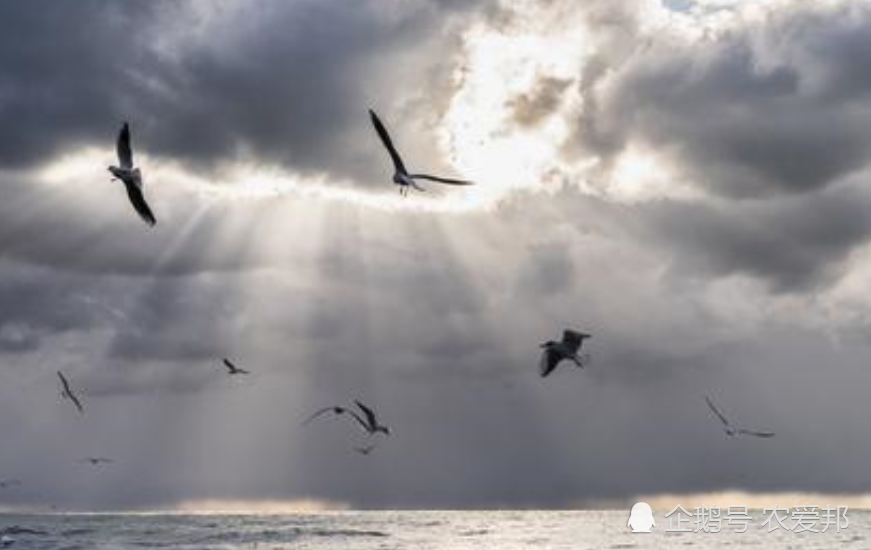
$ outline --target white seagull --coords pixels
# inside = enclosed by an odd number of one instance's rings
[[[236,375],[246,375],[251,373],[246,370],[242,369],[238,367],[228,359],[224,357],[223,363],[228,370],[228,374],[231,376]]]
[[[71,401],[80,413],[84,412],[82,403],[71,388],[69,382],[62,372],[58,371],[57,374],[60,380],[62,386],[61,397],[68,399]]]
[[[590,334],[569,330],[564,330],[563,336],[561,341],[557,342],[551,340],[539,345],[543,350],[539,365],[541,377],[547,377],[564,360],[570,360],[577,366],[583,368],[588,360],[577,355],[582,345],[584,339],[591,338]]]
[[[125,121],[117,139],[117,154],[119,161],[119,166],[109,166],[108,169],[116,179],[121,180],[124,184],[130,201],[139,216],[150,226],[154,226],[157,222],[143,195],[143,182],[140,168],[134,168],[129,126]]]
[[[724,426],[724,433],[729,437],[734,437],[740,435],[746,435],[764,438],[774,437],[774,432],[752,430],[739,427],[731,423],[717,408],[709,397],[705,395],[705,399],[709,408],[722,423]]]
[[[400,156],[395,148],[389,135],[385,127],[373,110],[369,108],[370,119],[378,134],[383,144],[390,154],[394,167],[393,182],[399,186],[400,194],[406,196],[410,187],[420,191],[426,191],[414,180],[421,179],[451,185],[461,186],[474,185],[471,181],[438,177],[425,174],[412,174],[408,172]]]

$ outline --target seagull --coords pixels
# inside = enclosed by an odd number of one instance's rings
[[[125,121],[117,139],[117,153],[120,166],[109,166],[108,169],[114,177],[112,181],[121,180],[124,184],[130,201],[139,216],[150,226],[154,226],[157,222],[143,195],[143,183],[140,168],[134,168],[130,136],[129,124]]]
[[[229,376],[238,375],[243,375],[250,374],[250,372],[246,370],[239,368],[227,358],[223,358],[223,364],[227,367]]]
[[[358,401],[355,402],[358,408],[363,412],[362,416],[350,408],[339,406],[332,406],[319,409],[300,424],[305,426],[315,419],[325,414],[332,413],[336,415],[341,415],[345,414],[349,415],[370,435],[379,432],[389,435],[389,428],[378,424],[373,411]]]
[[[375,449],[376,445],[372,444],[367,446],[361,447],[355,447],[354,450],[358,453],[365,456],[368,455]]]
[[[18,486],[22,485],[21,481],[17,479],[11,479],[9,480],[0,480],[0,489],[6,489],[14,486]]]
[[[369,108],[370,119],[383,144],[390,154],[394,167],[393,182],[399,186],[400,194],[406,196],[410,187],[420,191],[425,191],[425,189],[419,186],[415,180],[418,179],[427,180],[450,185],[461,186],[473,185],[472,181],[445,178],[424,174],[412,174],[408,172],[385,127],[373,110]]]
[[[101,464],[109,464],[114,462],[114,460],[108,458],[100,457],[87,457],[83,459],[82,458],[82,462],[86,462],[94,466],[97,466]]]
[[[69,383],[67,379],[62,372],[58,371],[57,374],[60,380],[62,385],[62,389],[61,396],[66,399],[69,399],[75,406],[80,413],[84,412],[82,403],[72,390]]]
[[[775,433],[766,431],[759,431],[742,428],[734,425],[720,412],[709,397],[705,395],[705,399],[709,408],[723,424],[725,434],[729,437],[734,437],[740,435],[748,435],[763,438],[767,438],[774,437]]]
[[[540,345],[543,351],[540,361],[540,369],[541,377],[546,377],[564,360],[570,360],[577,366],[583,368],[587,359],[578,356],[578,352],[582,346],[583,340],[591,337],[591,335],[567,329],[563,331],[563,336],[561,342],[548,341]]]

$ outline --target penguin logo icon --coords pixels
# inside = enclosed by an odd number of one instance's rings
[[[642,502],[638,502],[631,508],[630,517],[626,525],[631,528],[633,533],[650,533],[652,528],[655,524],[651,507],[646,503]]]

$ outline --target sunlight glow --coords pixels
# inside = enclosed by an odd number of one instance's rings
[[[643,151],[636,148],[630,148],[619,157],[612,171],[605,191],[608,196],[620,202],[633,203],[666,198],[679,199],[687,199],[699,195],[690,185],[680,185],[675,178],[666,168],[666,163],[650,151]]]
[[[566,93],[561,103],[537,125],[527,128],[519,126],[512,118],[511,102],[520,95],[530,93],[541,78],[560,79],[566,81],[566,90],[570,89],[588,51],[583,26],[567,21],[559,22],[559,13],[543,13],[533,4],[527,4],[517,10],[505,28],[495,28],[483,23],[472,27],[465,35],[465,65],[457,74],[461,87],[454,97],[447,115],[443,138],[459,172],[487,184],[471,189],[469,200],[480,205],[494,202],[514,190],[546,188],[553,172],[559,169],[560,148],[571,131],[566,122],[569,117],[560,116],[575,107],[570,100],[575,94]]]

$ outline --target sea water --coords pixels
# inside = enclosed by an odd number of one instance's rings
[[[194,550],[360,549],[450,549],[454,550],[573,549],[653,549],[684,548],[829,549],[839,547],[859,550],[871,548],[871,512],[853,511],[848,512],[849,527],[838,532],[832,527],[825,533],[796,533],[782,529],[769,533],[758,510],[746,533],[735,533],[724,522],[721,533],[667,533],[668,524],[660,518],[650,534],[632,534],[627,526],[628,511],[382,511],[287,515],[67,514],[35,515],[0,515],[0,532],[14,540],[9,549],[70,550],[110,550],[154,548]]]

